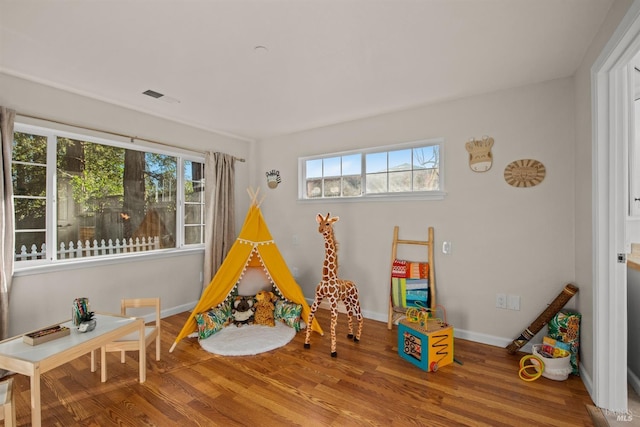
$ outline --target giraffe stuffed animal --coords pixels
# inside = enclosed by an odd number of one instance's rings
[[[316,218],[319,225],[318,232],[323,235],[325,246],[325,257],[323,266],[321,282],[316,286],[315,298],[308,317],[307,325],[311,325],[318,307],[324,298],[327,298],[330,304],[331,316],[331,357],[337,357],[336,344],[336,328],[338,313],[338,301],[343,301],[347,309],[349,334],[348,338],[358,342],[362,333],[363,322],[357,286],[351,281],[338,278],[338,266],[337,243],[334,237],[333,224],[338,221],[339,217],[330,217],[329,212],[325,218],[319,213]],[[310,336],[311,328],[307,327],[304,348],[310,348]],[[358,319],[358,329],[354,337],[353,330],[353,315]]]

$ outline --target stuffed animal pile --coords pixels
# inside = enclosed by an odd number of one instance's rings
[[[297,332],[304,328],[305,324],[300,319],[302,309],[301,305],[283,299],[279,299],[273,291],[262,291],[254,296],[244,296],[236,295],[206,312],[200,313],[195,316],[198,327],[198,335],[201,340],[205,339],[233,323],[238,327],[255,324],[275,327],[278,321],[292,328]]]

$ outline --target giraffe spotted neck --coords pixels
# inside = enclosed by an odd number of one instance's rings
[[[335,239],[332,224],[338,221],[339,217],[330,218],[328,213],[326,218],[318,214],[319,232],[323,235],[325,244],[325,257],[323,265],[322,276],[322,281],[328,281],[332,279],[336,279],[338,275],[338,264],[337,243]]]

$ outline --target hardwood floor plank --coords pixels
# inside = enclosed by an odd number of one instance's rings
[[[346,337],[346,318],[340,317],[338,325],[338,358],[330,358],[330,337],[312,334],[311,349],[304,349],[304,333],[298,333],[287,346],[255,356],[226,357],[210,354],[202,349],[195,338],[186,338],[180,342],[173,353],[167,353],[189,313],[182,313],[162,319],[162,360],[155,361],[153,345],[148,352],[147,382],[138,384],[138,355],[128,351],[125,363],[121,365],[118,354],[108,354],[108,381],[101,384],[99,372],[90,373],[89,354],[44,374],[42,380],[43,426],[241,426],[245,425],[356,426],[528,426],[593,426],[585,405],[593,405],[580,378],[572,375],[565,381],[554,381],[544,378],[526,383],[518,377],[519,361],[523,354],[511,355],[504,349],[458,339],[454,340],[455,356],[465,364],[444,365],[436,372],[425,372],[400,357],[397,348],[397,329],[388,332],[386,323],[366,320],[361,342],[356,343]],[[30,425],[29,381],[25,376],[14,375],[14,394],[18,425]],[[325,310],[318,310],[317,318],[327,330],[330,317]]]

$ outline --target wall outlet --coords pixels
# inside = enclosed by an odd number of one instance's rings
[[[511,310],[514,310],[519,311],[520,309],[520,296],[512,295],[508,295],[507,298],[507,308]]]
[[[500,308],[505,309],[507,308],[507,296],[504,294],[496,294],[496,308]]]

